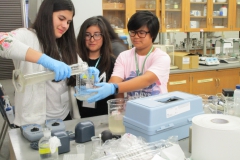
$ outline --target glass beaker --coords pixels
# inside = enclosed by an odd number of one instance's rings
[[[113,133],[111,134],[120,135],[125,133],[125,126],[123,124],[123,117],[125,113],[125,108],[126,102],[127,100],[123,98],[117,98],[115,99],[111,99],[107,101],[108,105],[108,116],[109,130]]]
[[[226,97],[225,100],[224,114],[229,115],[234,115],[234,98],[232,97]]]
[[[76,87],[75,86],[76,93],[76,97],[77,99],[82,101],[86,100],[90,97],[96,94],[97,93],[89,93],[85,90],[89,89],[94,88],[94,76],[93,74],[90,78],[88,74],[89,73],[83,73],[79,75],[79,78],[77,78],[77,81],[79,81]]]
[[[219,98],[217,96],[211,95],[210,95],[201,94],[197,96],[200,96],[202,98],[202,102],[203,108],[205,114],[217,114],[221,112],[222,114],[224,111],[224,107],[219,105],[218,102],[219,104]]]

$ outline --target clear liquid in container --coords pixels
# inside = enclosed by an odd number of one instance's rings
[[[123,124],[123,115],[121,114],[117,115],[110,115],[108,120],[109,126],[109,130],[114,134],[124,134],[125,132],[125,126]]]
[[[16,91],[19,92],[24,92],[25,88],[25,86],[30,85],[31,85],[49,80],[53,80],[55,77],[55,73],[52,71],[46,70],[48,71],[43,71],[30,74],[25,74],[27,75],[22,74],[21,70],[19,69],[13,71],[13,76],[12,80]],[[71,65],[70,66],[72,70],[71,75],[75,75],[83,73],[88,69],[88,64],[85,62],[80,63]]]
[[[86,72],[87,73],[82,73],[84,74],[77,75],[76,84],[75,91],[76,89],[76,98],[81,101],[85,101],[86,100],[90,97],[96,94],[97,93],[89,93],[88,94],[87,89],[91,89],[95,88],[94,83],[94,75],[91,76],[93,77],[89,77],[88,73]]]
[[[52,152],[51,154],[50,146],[51,130],[47,128],[43,128],[43,132],[44,136],[39,140],[38,144],[39,150],[40,160],[58,160],[58,146],[53,154]]]
[[[107,101],[108,105],[108,117],[109,129],[112,133],[117,135],[121,135],[125,133],[125,127],[123,123],[123,117],[125,113],[125,111],[126,99],[122,98],[117,98],[115,99],[111,99]]]

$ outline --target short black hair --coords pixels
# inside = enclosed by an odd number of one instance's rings
[[[159,31],[160,25],[157,17],[152,12],[148,11],[139,11],[132,15],[130,19],[129,18],[128,26],[127,24],[128,31],[135,30],[137,30],[143,26],[147,26],[147,27],[149,30],[150,34],[152,38],[152,43],[155,40]]]

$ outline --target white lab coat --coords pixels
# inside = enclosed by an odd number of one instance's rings
[[[0,47],[0,56],[6,58],[13,59],[13,64],[14,62],[15,69],[20,69],[24,75],[26,74],[30,74],[38,72],[45,70],[43,66],[35,63],[27,62],[25,60],[26,53],[29,47],[42,53],[42,50],[37,37],[34,31],[31,31],[25,28],[21,28],[4,35],[0,35],[0,44],[3,49],[3,51]],[[45,82],[41,82],[33,85],[26,86],[24,93],[15,92],[15,117],[14,124],[19,126],[27,124],[43,124],[46,119],[46,86]],[[74,96],[74,92],[75,92],[73,87],[69,87],[70,112],[73,118],[80,118],[79,112],[76,100]],[[82,62],[82,61],[78,56],[78,62]],[[3,37],[4,39],[5,42],[3,42]]]

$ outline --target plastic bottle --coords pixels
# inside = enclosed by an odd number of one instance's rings
[[[207,16],[207,5],[204,5],[203,16]]]
[[[179,7],[177,2],[174,2],[174,9],[178,9]]]
[[[6,94],[6,96],[2,96],[5,102],[5,108],[4,109],[6,113],[8,119],[10,123],[10,124],[14,124],[13,123],[15,116],[14,117],[13,107],[10,105],[9,98]]]
[[[58,147],[55,146],[57,145],[53,145],[54,146],[56,147],[50,148],[50,142],[51,144],[52,142],[50,141],[51,137],[51,133],[50,129],[46,128],[43,128],[43,132],[44,136],[40,139],[38,144],[39,148],[40,160],[58,160]],[[58,138],[59,142],[61,141]],[[52,147],[52,143],[51,145]],[[59,146],[58,144],[57,146]]]
[[[234,91],[234,96],[233,94],[234,98],[234,115],[239,116],[240,116],[240,84],[238,84],[237,86],[236,84],[236,89]]]
[[[220,13],[222,10],[222,16],[227,16],[227,11],[228,13],[227,8],[226,6],[222,6],[220,9]]]

